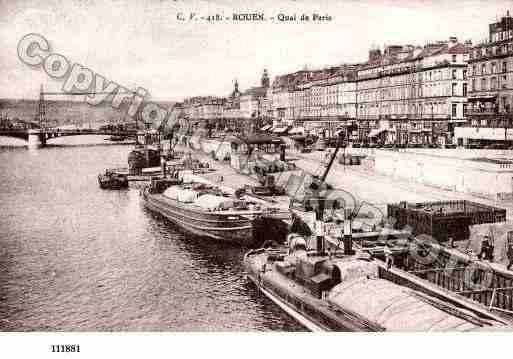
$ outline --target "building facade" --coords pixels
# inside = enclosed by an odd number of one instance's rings
[[[264,70],[259,87],[252,87],[242,93],[239,89],[239,85],[237,80],[235,80],[233,90],[227,97],[203,96],[199,96],[185,99],[180,105],[179,117],[182,123],[188,122],[198,126],[206,126],[207,122],[211,126],[221,129],[243,130],[256,129],[265,120],[269,121],[272,115],[272,108],[270,98],[272,92],[270,89],[270,80],[267,70]]]
[[[252,123],[252,129],[272,122],[274,127],[295,126],[317,132],[317,129],[337,129],[356,123],[359,130],[352,135],[355,141],[369,141],[400,144],[435,144],[454,143],[463,145],[471,141],[513,141],[513,19],[508,12],[500,21],[489,24],[488,40],[474,46],[468,41],[462,44],[455,37],[422,46],[404,45],[387,46],[383,49],[370,49],[368,61],[358,64],[347,64],[315,70],[305,69],[291,73],[275,76],[272,82],[265,69],[259,85],[240,92],[236,80],[232,93],[226,97],[196,97],[184,100],[180,112],[181,116],[193,121],[216,121],[221,124],[220,128],[241,128],[248,129],[247,122]]]
[[[318,132],[321,128],[333,132],[351,120],[355,121],[356,107],[356,76],[355,67],[350,64],[318,70],[309,70],[305,69],[297,72],[276,77],[272,87],[272,103],[275,126],[291,125],[304,128],[310,132]]]
[[[294,123],[305,128],[309,131],[319,132],[320,129],[327,129],[327,134],[332,135],[343,126],[355,120],[356,112],[356,74],[354,66],[342,66],[329,68],[321,70],[309,72],[302,80],[298,82],[293,91],[293,99],[291,104]]]
[[[371,50],[368,63],[361,65],[357,71],[356,99],[357,103],[356,115],[360,138],[370,137],[382,142],[408,144],[448,143],[452,141],[454,124],[465,120],[465,114],[467,90],[467,66],[469,43],[463,44],[458,42],[455,37],[447,41],[442,41],[422,47],[415,47],[411,45],[386,47],[382,55],[378,49]]]
[[[513,127],[513,19],[508,12],[500,21],[489,25],[489,35],[487,40],[475,46],[471,50],[468,65],[469,81],[470,85],[469,92],[468,123],[457,130],[459,144],[463,145],[471,141],[509,141],[513,139],[508,133],[508,129]]]

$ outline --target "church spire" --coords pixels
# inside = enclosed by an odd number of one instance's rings
[[[240,95],[239,87],[237,79],[235,79],[234,85],[234,89],[231,95],[231,97],[239,97]]]
[[[269,76],[267,70],[268,69],[264,69],[261,80],[261,87],[268,88],[270,85],[270,81]]]

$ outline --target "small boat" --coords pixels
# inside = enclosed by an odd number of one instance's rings
[[[111,135],[108,139],[108,140],[116,142],[123,141],[127,139],[126,136],[120,135]]]
[[[210,184],[205,181],[184,183],[177,180],[154,180],[141,190],[141,195],[144,203],[147,208],[162,215],[187,232],[203,237],[244,246],[251,246],[255,244],[254,222],[264,211],[255,203],[239,199]]]
[[[128,188],[129,184],[128,179],[128,175],[109,170],[106,170],[105,173],[98,175],[98,181],[100,188],[105,189],[115,189]]]

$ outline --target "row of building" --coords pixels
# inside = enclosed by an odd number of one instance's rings
[[[404,45],[386,46],[383,50],[376,48],[370,50],[368,60],[357,64],[344,64],[318,70],[301,70],[293,73],[276,76],[271,83],[268,73],[264,70],[260,86],[240,92],[236,81],[232,93],[225,97],[196,97],[187,99],[177,107],[183,119],[197,121],[215,121],[223,126],[245,129],[255,129],[272,122],[274,128],[294,127],[316,132],[336,130],[355,123],[359,129],[351,134],[355,141],[368,140],[385,143],[437,144],[452,143],[464,144],[476,140],[509,140],[509,128],[512,123],[510,114],[513,109],[513,19],[508,12],[500,21],[489,25],[489,38],[484,42],[473,46],[472,41],[461,42],[455,37],[422,46]]]

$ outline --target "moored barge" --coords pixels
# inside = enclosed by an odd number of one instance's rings
[[[260,249],[248,252],[244,258],[244,264],[248,277],[261,292],[308,329],[314,331],[451,331],[510,330],[508,321],[462,297],[447,292],[410,274],[393,267],[389,268],[382,262],[362,252],[356,253],[348,253],[347,249],[332,251],[329,254],[310,249],[303,237],[296,237],[291,239],[288,247]]]
[[[141,193],[145,206],[151,210],[159,213],[184,230],[195,235],[208,238],[222,242],[227,242],[244,246],[250,246],[255,244],[254,225],[255,221],[263,212],[259,206],[248,201],[236,198],[209,184],[195,182],[183,183],[166,180],[153,180],[151,184],[142,189]]]

